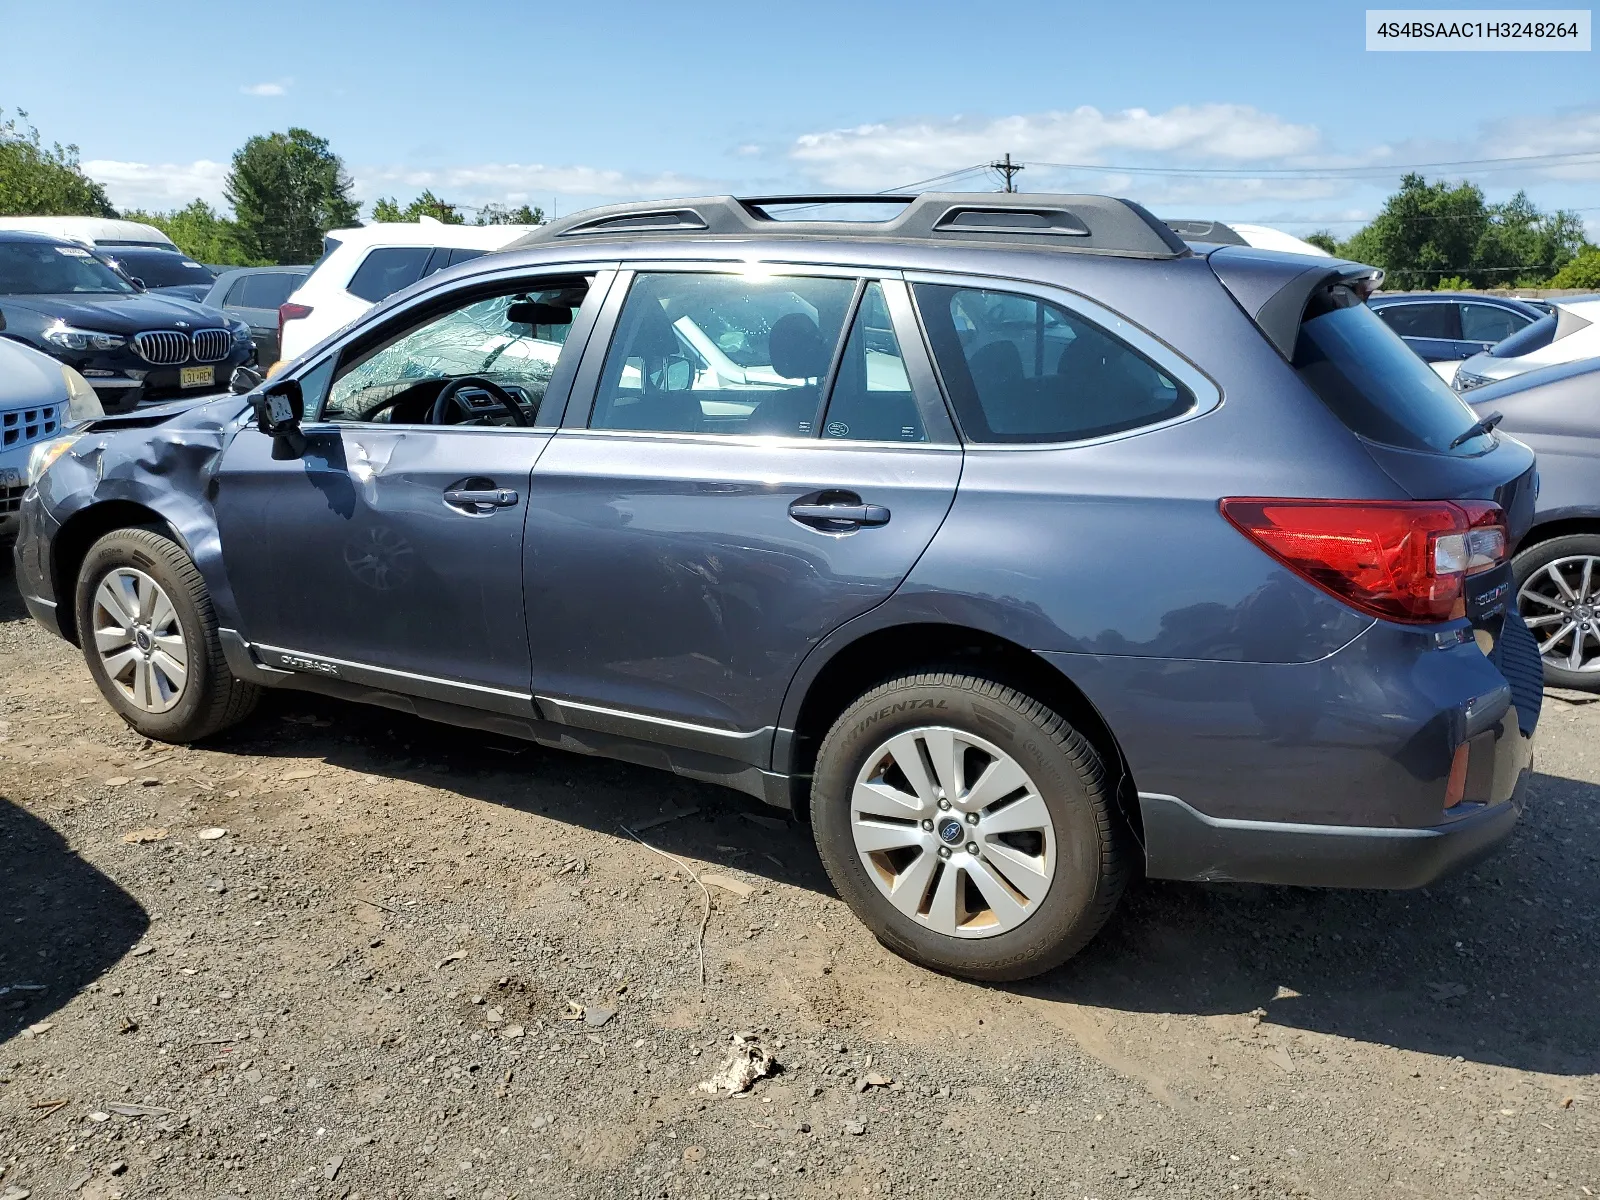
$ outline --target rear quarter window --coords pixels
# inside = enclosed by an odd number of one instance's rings
[[[1189,410],[1197,403],[1192,392],[1126,343],[1078,314],[1035,296],[985,288],[916,284],[914,293],[942,378],[968,440],[979,443],[1060,443],[1106,436],[1166,421]]]
[[[1367,440],[1403,449],[1468,455],[1481,452],[1492,444],[1489,435],[1479,434],[1452,448],[1451,443],[1474,424],[1477,415],[1379,317],[1346,287],[1335,287],[1313,296],[1299,330],[1293,365],[1298,374],[1349,429]]]
[[[352,277],[346,290],[359,298],[376,303],[421,278],[434,247],[427,246],[409,246],[405,247],[380,247],[369,251]]]

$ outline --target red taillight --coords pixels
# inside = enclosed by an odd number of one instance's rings
[[[278,325],[280,337],[280,342],[284,325],[291,320],[302,319],[311,315],[314,309],[310,306],[291,302],[287,302],[279,306],[278,313]]]
[[[1361,611],[1380,618],[1409,623],[1429,623],[1465,615],[1464,581],[1468,576],[1500,565],[1506,558],[1504,515],[1496,504],[1474,501],[1376,501],[1250,498],[1224,498],[1220,510],[1230,522],[1290,569]]]

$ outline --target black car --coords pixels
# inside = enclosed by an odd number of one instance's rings
[[[230,318],[243,320],[249,325],[258,363],[270,364],[279,358],[279,308],[310,274],[313,267],[305,266],[276,266],[224,269],[201,300],[209,306],[220,309]]]
[[[157,246],[121,246],[97,249],[97,253],[137,284],[147,290],[203,303],[215,280],[215,272],[176,250]]]
[[[253,359],[249,325],[193,301],[143,290],[81,245],[44,235],[0,231],[0,335],[30,345],[73,367],[92,384],[108,412],[128,411],[141,400],[212,390],[226,383],[233,369]]]
[[[1461,360],[1482,352],[1547,315],[1544,310],[1528,301],[1507,297],[1461,293],[1436,293],[1378,295],[1371,298],[1368,306],[1423,359],[1428,362]]]

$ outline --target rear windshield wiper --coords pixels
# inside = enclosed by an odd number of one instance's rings
[[[1496,411],[1485,416],[1477,421],[1449,444],[1448,449],[1454,449],[1475,437],[1492,431],[1503,419],[1503,413]]]

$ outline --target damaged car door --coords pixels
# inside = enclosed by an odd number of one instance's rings
[[[280,440],[245,429],[232,441],[222,463],[216,505],[225,566],[245,626],[240,632],[266,666],[327,675],[377,687],[512,713],[528,712],[530,666],[522,576],[523,531],[530,472],[553,432],[538,425],[541,405],[562,379],[570,333],[580,327],[593,274],[456,287],[432,304],[410,306],[297,373],[305,416],[293,444],[303,452],[285,457]]]

